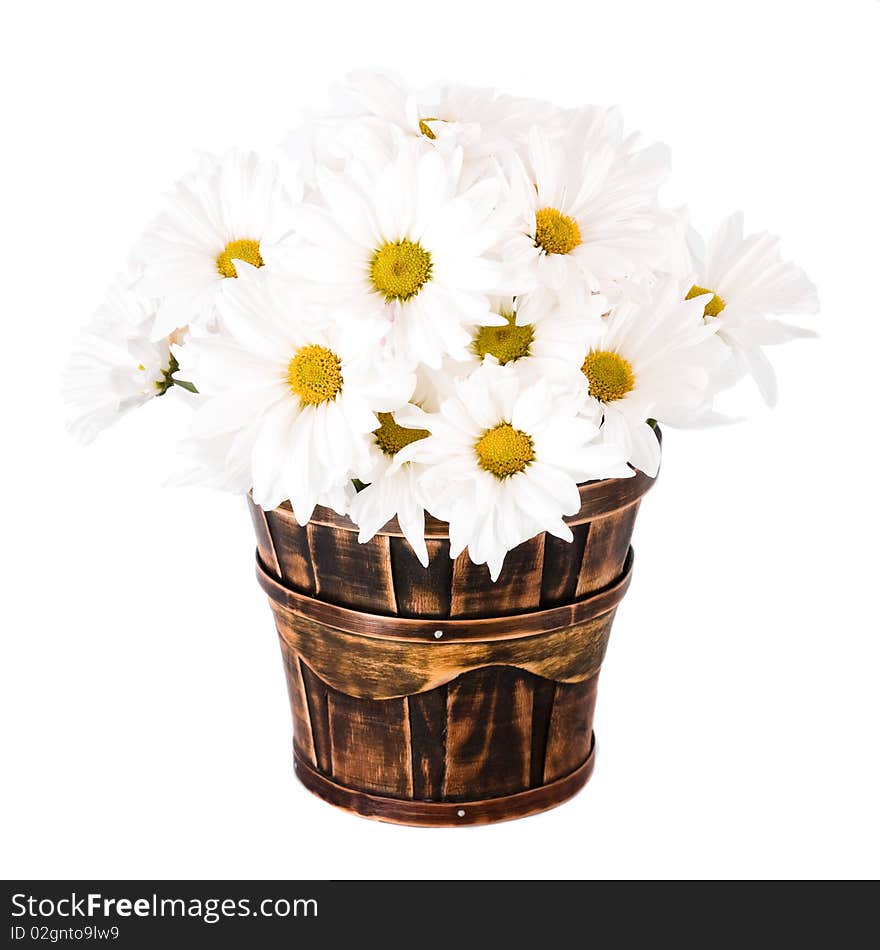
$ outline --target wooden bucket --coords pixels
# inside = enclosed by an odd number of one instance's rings
[[[640,473],[631,479],[598,481],[581,485],[581,512],[567,520],[575,536],[572,544],[542,534],[509,552],[498,581],[492,584],[486,566],[473,565],[465,552],[452,562],[446,524],[429,517],[425,528],[431,566],[423,569],[393,520],[367,544],[358,544],[356,526],[347,518],[319,507],[307,527],[299,527],[287,505],[267,512],[250,502],[258,540],[257,577],[269,597],[281,643],[293,716],[295,769],[301,783],[326,801],[364,816],[399,823],[432,826],[480,824],[523,816],[553,807],[575,794],[589,778],[594,760],[593,716],[598,676],[617,604],[627,589],[632,567],[631,536],[641,497],[654,481]]]

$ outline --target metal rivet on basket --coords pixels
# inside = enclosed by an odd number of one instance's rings
[[[459,818],[463,817],[466,815],[466,811],[463,809],[458,809],[457,813],[456,813]]]
[[[436,630],[434,633],[434,638],[437,639],[441,639],[444,635],[442,630]]]

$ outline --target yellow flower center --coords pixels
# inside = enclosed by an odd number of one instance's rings
[[[370,275],[374,288],[389,300],[405,301],[415,296],[430,279],[432,266],[430,253],[418,243],[404,239],[399,241],[386,243],[375,252],[370,263]]]
[[[473,349],[481,359],[487,355],[494,356],[498,361],[502,365],[529,355],[531,345],[534,339],[534,329],[532,325],[519,326],[515,325],[515,314],[502,314],[508,321],[506,326],[496,327],[480,327],[473,341]]]
[[[535,245],[543,250],[547,254],[568,254],[582,243],[581,231],[577,221],[553,208],[546,207],[536,211],[536,222]]]
[[[300,400],[302,404],[314,406],[334,400],[343,387],[343,380],[340,358],[328,348],[315,344],[309,344],[298,349],[288,366],[287,381],[291,390]]]
[[[704,317],[717,317],[724,309],[726,305],[724,300],[720,296],[709,289],[694,285],[688,292],[685,299],[687,300],[707,294],[712,294],[712,299],[704,306]]]
[[[436,135],[431,128],[428,123],[436,121],[440,121],[435,117],[428,117],[419,120],[419,131],[430,140],[436,140]]]
[[[234,278],[238,277],[233,261],[236,260],[243,261],[255,267],[262,267],[264,262],[261,256],[259,242],[251,239],[240,239],[229,242],[217,258],[217,269],[222,276]]]
[[[602,402],[610,402],[620,399],[633,389],[635,382],[634,374],[630,363],[618,354],[610,351],[594,350],[587,355],[581,368],[589,383],[589,394]]]
[[[380,449],[387,455],[392,457],[403,448],[411,443],[425,438],[430,435],[429,431],[424,429],[413,429],[404,427],[398,424],[391,413],[379,412],[378,416],[380,423],[380,427],[374,431],[376,442]]]
[[[485,431],[475,445],[475,450],[479,465],[499,479],[503,479],[521,472],[535,459],[533,440],[528,434],[505,422]]]

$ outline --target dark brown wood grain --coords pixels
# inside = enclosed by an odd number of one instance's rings
[[[546,740],[543,781],[552,782],[569,773],[579,765],[590,752],[592,741],[592,724],[595,705],[598,673],[585,681],[571,684],[557,683]]]
[[[531,736],[529,787],[533,788],[544,784],[545,763],[550,724],[556,696],[557,683],[540,677],[535,677],[533,682]]]
[[[397,609],[390,555],[390,537],[380,534],[361,545],[353,532],[340,532],[319,524],[309,524],[307,530],[317,596],[345,606],[380,614],[395,614]]]
[[[283,638],[279,637],[285,670],[294,729],[294,735],[299,747],[300,755],[313,765],[317,766],[312,730],[305,689],[298,655],[289,647]]]
[[[263,514],[266,527],[267,543],[280,577],[284,583],[294,589],[307,594],[315,594],[315,581],[311,555],[309,548],[307,528],[297,524],[293,518],[280,517],[277,510]],[[252,512],[263,513],[260,509],[249,499]],[[261,557],[265,560],[262,546],[258,545]],[[258,519],[258,514],[254,514],[255,524]],[[268,560],[267,565],[271,567],[273,562]]]
[[[428,540],[426,544],[430,559],[428,567],[423,566],[405,539],[391,536],[389,540],[392,576],[398,615],[404,617],[446,618],[450,616],[453,563],[449,556],[449,540]]]
[[[590,527],[589,523],[572,526],[573,540],[568,542],[550,535],[545,536],[543,572],[541,584],[541,607],[549,607],[572,602],[576,597],[586,541]]]
[[[268,520],[272,513],[267,513],[254,503],[252,497],[248,494],[248,505],[257,540],[257,547],[260,559],[273,576],[279,579],[290,577],[290,573],[282,570],[278,562],[276,551],[269,527]]]
[[[475,565],[464,552],[456,559],[452,579],[451,605],[450,616],[457,618],[485,617],[487,608],[486,598],[488,589],[492,591],[493,616],[519,613],[540,607],[545,535],[541,534],[508,552],[503,569],[497,581],[492,583],[487,565]]]
[[[355,698],[334,690],[328,690],[328,710],[330,730],[332,771],[335,780],[345,785],[398,798],[413,798],[413,786],[408,704],[405,699],[382,701]]]
[[[437,801],[442,799],[445,780],[446,762],[447,716],[448,691],[444,686],[430,691],[410,695],[405,699],[409,707],[413,788],[413,798],[428,801]]]
[[[288,505],[266,513],[250,503],[258,544],[257,575],[270,601],[281,643],[290,696],[297,775],[308,788],[333,804],[379,820],[433,826],[486,823],[529,814],[552,807],[574,794],[590,776],[594,759],[593,719],[598,677],[616,609],[630,582],[633,561],[630,543],[639,503],[653,481],[640,474],[632,478],[580,485],[582,510],[570,519],[572,544],[542,534],[509,552],[498,580],[492,583],[486,565],[472,565],[466,552],[451,560],[447,525],[428,517],[426,523],[430,565],[424,569],[393,521],[362,546],[350,519],[320,508],[306,527],[297,524]]]
[[[328,687],[309,668],[301,659],[298,665],[298,673],[304,689],[313,749],[317,768],[329,775],[333,773],[328,700]],[[295,745],[306,745],[305,737],[300,738],[294,733]],[[297,724],[294,719],[294,730]]]
[[[448,687],[446,757],[444,799],[448,801],[468,801],[478,789],[481,797],[491,798],[514,794],[529,787],[530,770],[533,677],[509,667],[485,667],[455,681]]]
[[[605,518],[590,525],[585,547],[575,597],[583,597],[612,583],[620,575],[628,553],[639,505],[638,501],[627,508],[623,509],[613,517]]]

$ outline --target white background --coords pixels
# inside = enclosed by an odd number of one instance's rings
[[[872,0],[558,3],[262,2],[30,2],[6,10],[2,38],[2,188],[3,646],[3,876],[216,878],[877,876],[878,856],[877,356],[880,345],[880,207],[877,108],[880,4]],[[287,697],[270,612],[253,578],[253,538],[243,500],[204,491],[163,488],[188,411],[176,393],[129,419],[83,451],[63,431],[58,378],[76,325],[89,316],[167,187],[192,164],[194,149],[273,148],[303,106],[321,107],[328,86],[353,66],[394,67],[418,84],[441,78],[499,85],[512,93],[622,106],[629,126],[672,145],[675,174],[664,196],[673,205],[686,201],[699,228],[743,207],[748,227],[782,233],[785,253],[804,265],[822,292],[821,338],[775,351],[782,392],[779,408],[768,412],[746,388],[738,401],[749,422],[715,432],[667,432],[663,471],[638,520],[636,578],[617,618],[598,696],[598,768],[576,800],[541,817],[480,829],[418,830],[371,823],[332,809],[297,786],[291,770]]]

